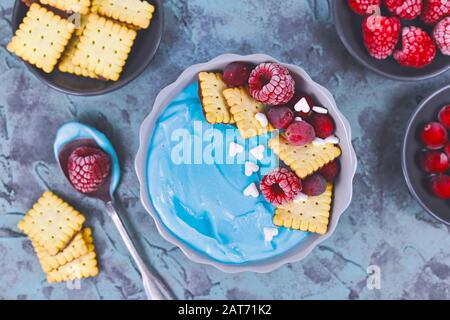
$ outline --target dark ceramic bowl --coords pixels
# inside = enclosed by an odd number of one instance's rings
[[[433,94],[422,102],[417,108],[409,121],[407,129],[405,134],[402,151],[402,166],[405,179],[411,193],[426,211],[442,222],[450,225],[450,200],[447,201],[439,199],[430,193],[427,188],[427,174],[422,171],[418,162],[418,158],[424,147],[418,136],[421,128],[428,122],[433,121],[437,121],[437,117],[439,112],[442,107],[450,103],[450,86],[447,86]]]
[[[362,35],[362,25],[363,17],[358,15],[351,10],[348,5],[346,0],[332,0],[332,9],[335,27],[342,42],[351,55],[364,66],[379,74],[396,80],[413,81],[422,80],[434,77],[446,71],[450,68],[450,56],[445,56],[438,52],[434,61],[426,67],[418,69],[400,66],[392,57],[384,60],[377,60],[369,55],[364,45]],[[427,28],[417,19],[410,22],[402,20],[402,26],[411,25],[416,25],[425,29],[430,35],[432,30],[429,27]]]
[[[122,73],[118,81],[101,81],[60,72],[56,68],[52,73],[48,74],[32,65],[26,62],[25,63],[30,71],[38,78],[51,87],[62,92],[75,95],[86,96],[90,96],[104,94],[119,89],[140,75],[145,69],[152,59],[158,48],[163,34],[164,18],[163,0],[148,0],[151,4],[155,6],[155,11],[149,28],[139,31],[129,57]],[[16,0],[13,12],[12,23],[13,33],[17,29],[28,11],[28,7],[19,0]]]

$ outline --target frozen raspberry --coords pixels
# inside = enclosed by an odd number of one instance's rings
[[[307,121],[313,126],[316,136],[320,138],[324,139],[330,136],[334,133],[335,129],[335,126],[334,121],[331,116],[327,115],[329,114],[324,114],[314,113]]]
[[[422,0],[385,0],[385,4],[387,8],[392,14],[397,16],[402,19],[409,20],[415,19],[421,14],[423,2]]]
[[[297,122],[293,122],[287,129],[285,133],[286,140],[293,146],[302,146],[311,143],[314,139],[316,135],[313,127],[308,123],[304,121],[299,121]]]
[[[430,179],[429,186],[431,192],[436,196],[444,200],[450,199],[450,176],[446,175],[436,175]]]
[[[247,85],[251,70],[251,68],[249,64],[242,62],[233,62],[226,66],[223,72],[223,79],[226,84],[231,87],[235,87]]]
[[[334,181],[339,174],[340,170],[340,167],[339,160],[335,160],[330,163],[322,167],[319,171],[320,174],[329,182],[334,182]]]
[[[435,27],[433,33],[433,38],[438,47],[442,53],[442,54],[446,55],[450,55],[450,17],[447,17],[438,23]]]
[[[264,63],[259,65],[251,72],[249,80],[249,87],[251,95],[257,100],[268,105],[280,105],[288,103],[293,97],[295,89],[295,82],[286,67],[276,63]]]
[[[356,13],[360,15],[370,15],[375,13],[380,9],[381,1],[382,0],[348,0],[348,3],[351,9]]]
[[[279,106],[275,107],[272,107],[268,110],[267,115],[269,121],[275,128],[280,129],[286,129],[294,120],[294,113],[290,108],[283,106]]]
[[[449,169],[450,165],[448,156],[444,153],[439,151],[426,151],[421,156],[421,165],[423,170],[428,173],[444,173]]]
[[[302,189],[302,184],[300,179],[291,171],[285,168],[279,168],[265,176],[263,178],[260,185],[260,189],[267,200],[275,206],[279,206],[289,202],[293,201],[295,197],[299,194]]]
[[[302,192],[307,195],[310,196],[318,196],[322,194],[326,191],[326,187],[327,181],[321,174],[317,173],[306,178],[303,182],[303,187]]]
[[[436,54],[436,46],[428,34],[418,27],[410,26],[412,27],[404,27],[402,33],[402,48],[394,52],[394,58],[400,65],[417,68],[421,68],[427,66],[433,61]]]
[[[435,150],[440,149],[445,146],[448,140],[448,134],[446,130],[443,125],[437,122],[430,122],[423,127],[420,133],[421,140],[428,149]]]
[[[99,187],[104,183],[110,172],[110,160],[108,155],[98,148],[92,147],[77,147],[70,155],[68,159],[68,166],[67,168],[69,176],[69,180],[75,189],[83,193],[90,193],[98,190]]]
[[[376,15],[372,15],[365,18],[363,22],[363,41],[370,55],[377,59],[385,59],[392,55],[399,38],[401,26],[400,21],[397,17],[385,17]]]
[[[421,16],[422,21],[427,24],[432,25],[436,24],[438,22],[443,18],[449,15],[450,11],[450,1],[446,0],[425,0]]]
[[[450,105],[447,105],[442,108],[438,116],[439,120],[443,126],[450,130]]]

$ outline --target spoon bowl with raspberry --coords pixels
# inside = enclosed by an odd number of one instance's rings
[[[136,264],[142,276],[145,291],[149,299],[156,300],[168,300],[173,298],[172,294],[158,276],[149,270],[140,256],[130,236],[115,207],[114,196],[120,180],[120,168],[118,158],[113,146],[106,136],[94,128],[75,122],[71,122],[64,125],[58,130],[54,143],[54,155],[67,179],[73,187],[83,195],[101,200],[105,203],[106,211],[113,221]]]

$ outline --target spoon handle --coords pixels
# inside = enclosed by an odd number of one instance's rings
[[[137,251],[135,246],[132,241],[127,231],[112,202],[106,202],[106,208],[109,215],[112,219],[120,234],[124,242],[136,264],[141,274],[144,286],[144,289],[148,298],[151,300],[172,300],[173,296],[166,286],[158,277],[148,270],[144,262]]]

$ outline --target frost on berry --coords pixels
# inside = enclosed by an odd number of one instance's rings
[[[293,172],[286,168],[278,168],[267,175],[261,180],[260,188],[265,198],[271,203],[276,206],[279,206],[289,202],[293,201],[296,196],[301,192],[302,188],[301,181]]]

